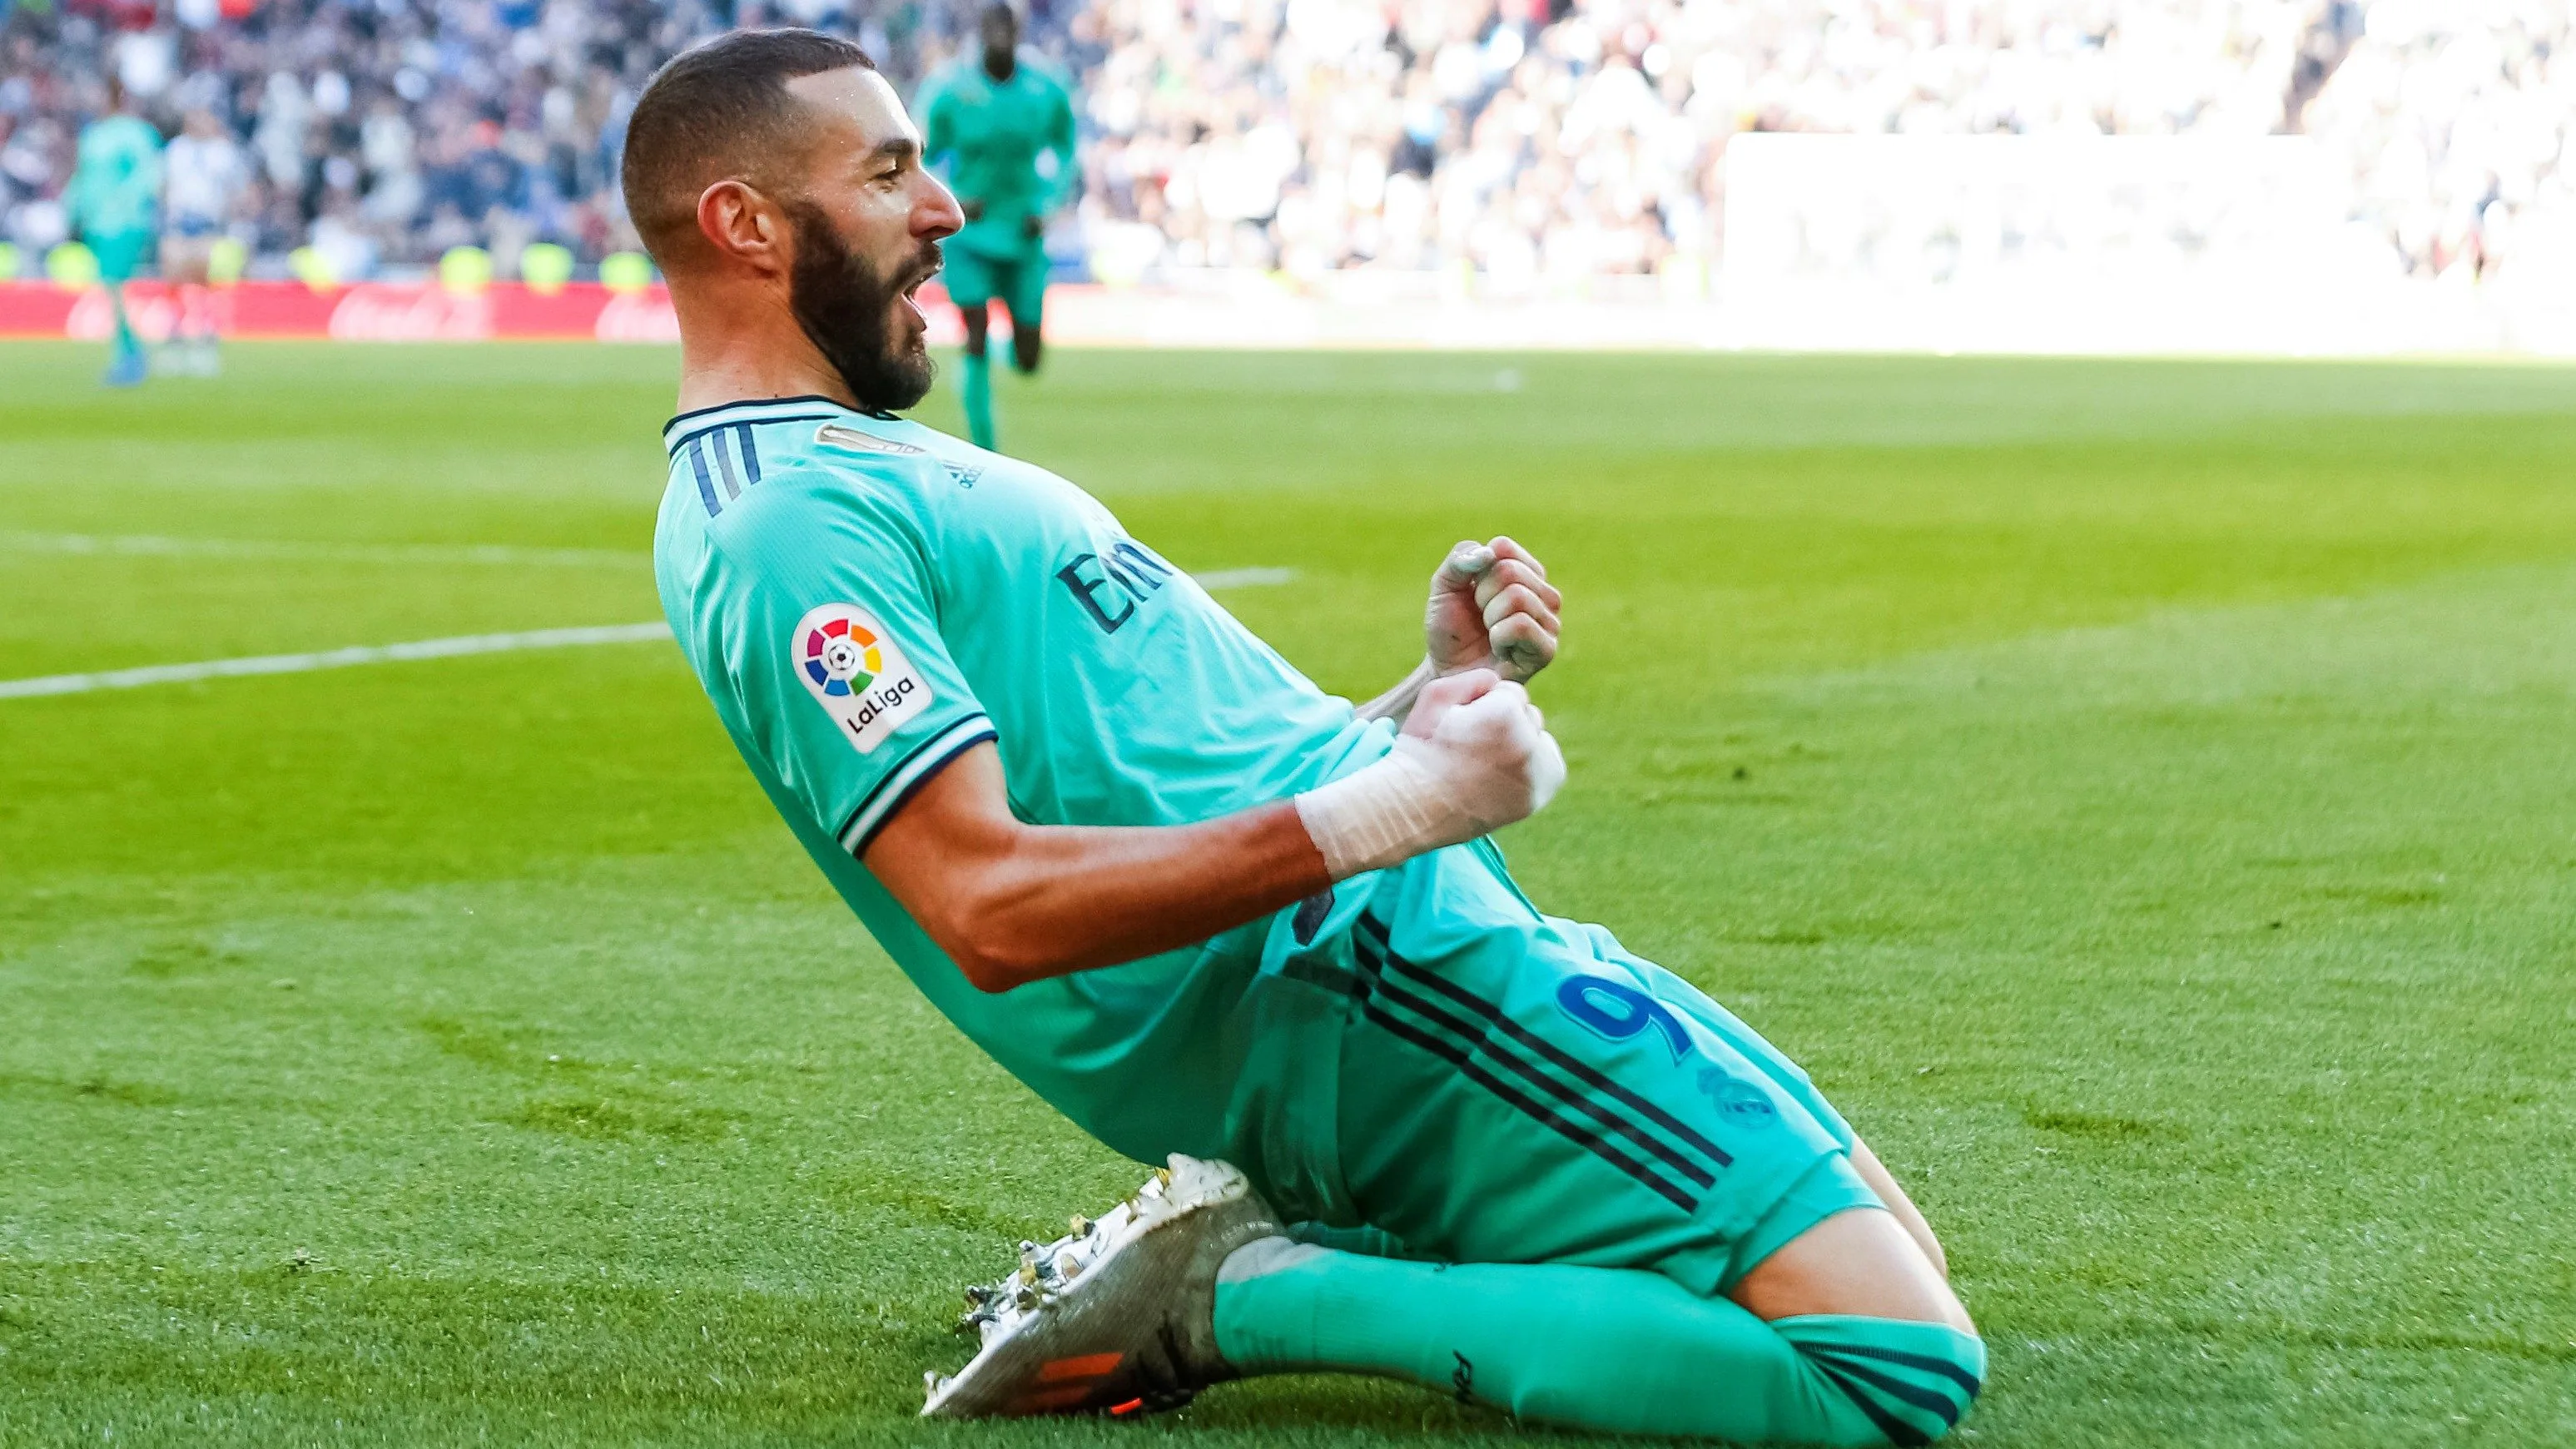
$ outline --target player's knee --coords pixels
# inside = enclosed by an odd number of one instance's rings
[[[1846,1449],[1928,1445],[1947,1436],[1963,1419],[1984,1387],[1987,1354],[1979,1337],[1944,1325],[1861,1318],[1830,1317],[1778,1320],[1771,1326],[1786,1338],[1816,1376],[1815,1392],[1827,1407],[1818,1442]]]

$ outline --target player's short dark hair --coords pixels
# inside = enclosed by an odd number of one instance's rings
[[[668,267],[670,243],[693,228],[698,197],[716,180],[748,174],[758,159],[784,146],[799,120],[799,104],[785,88],[790,80],[849,68],[876,69],[874,61],[857,44],[812,30],[791,28],[729,33],[679,55],[663,66],[646,86],[629,120],[622,162],[622,189],[628,213],[647,248]]]

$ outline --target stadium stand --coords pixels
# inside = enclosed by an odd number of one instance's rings
[[[64,236],[60,197],[79,124],[105,102],[105,77],[113,71],[164,130],[176,133],[189,111],[209,111],[226,124],[252,174],[235,195],[226,227],[258,258],[254,269],[282,274],[288,253],[308,244],[328,254],[335,276],[359,279],[385,268],[430,264],[451,246],[485,246],[505,276],[531,241],[557,242],[587,262],[636,245],[616,193],[616,166],[626,118],[646,77],[676,50],[732,24],[810,23],[854,34],[908,88],[973,28],[970,0],[913,0],[856,18],[836,0],[754,0],[720,10],[689,0],[148,0],[0,0],[10,6],[0,38],[0,237],[35,255]]]
[[[2576,245],[2570,133],[2576,126],[2576,20],[2555,0],[1306,0],[1062,0],[1032,16],[1031,39],[1079,81],[1088,137],[1079,224],[1064,248],[1111,282],[1206,267],[1253,268],[1306,277],[1346,268],[1475,272],[1500,289],[1679,268],[1704,277],[1720,248],[1729,138],[1750,131],[2254,136],[2305,131],[2353,178],[2354,219],[2384,239],[2391,271],[2473,277]],[[844,8],[841,0],[748,0],[737,10],[678,0],[17,0],[0,32],[0,236],[34,257],[62,238],[61,190],[79,121],[100,106],[110,68],[170,132],[196,108],[221,119],[251,164],[226,224],[270,275],[309,245],[343,278],[428,265],[453,245],[484,246],[507,277],[530,242],[557,242],[587,264],[632,244],[612,185],[624,117],[644,76],[675,49],[729,24],[811,23],[853,34],[908,88],[971,36],[972,0]]]

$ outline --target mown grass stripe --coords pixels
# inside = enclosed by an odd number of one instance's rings
[[[484,544],[375,544],[14,531],[0,531],[0,551],[94,557],[198,558],[355,564],[603,567],[644,571],[651,567],[651,554],[640,550],[553,548]]]
[[[0,681],[0,699],[46,697],[204,681],[212,679],[290,674],[351,667],[541,649],[647,642],[670,639],[667,623],[657,622],[448,637],[379,646],[359,646],[328,651],[245,657]]]

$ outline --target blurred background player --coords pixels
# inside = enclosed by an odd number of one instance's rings
[[[64,196],[68,222],[94,254],[111,306],[114,325],[111,363],[103,381],[111,387],[131,387],[144,381],[149,367],[140,341],[132,325],[123,289],[153,249],[161,176],[162,137],[152,125],[128,111],[124,85],[112,74],[107,81],[108,112],[80,131],[75,172]]]
[[[1019,17],[1007,3],[986,7],[980,20],[981,57],[959,63],[925,83],[922,105],[927,159],[945,163],[967,225],[946,244],[945,283],[950,297],[960,308],[966,332],[962,395],[971,438],[980,448],[996,447],[987,342],[990,302],[999,299],[1010,313],[1015,369],[1029,375],[1038,367],[1048,260],[1044,243],[1046,216],[1068,197],[1075,171],[1075,118],[1067,85],[1019,51]]]
[[[208,285],[211,261],[236,204],[251,179],[246,157],[213,112],[200,108],[188,112],[181,135],[171,140],[163,154],[164,191],[161,266],[163,278],[177,291],[178,315],[163,361],[166,370],[208,376],[218,373],[217,326]]]

